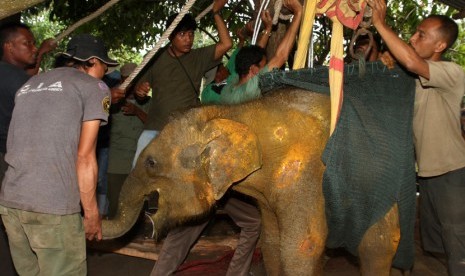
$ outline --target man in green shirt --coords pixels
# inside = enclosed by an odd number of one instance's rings
[[[258,98],[261,94],[258,84],[259,79],[258,75],[280,67],[287,61],[289,54],[294,44],[296,35],[299,28],[302,15],[302,6],[298,0],[291,0],[284,4],[294,15],[291,23],[285,35],[281,41],[273,57],[267,62],[266,53],[262,47],[254,45],[243,47],[236,56],[236,71],[238,76],[224,87],[221,96],[221,104],[236,104]]]

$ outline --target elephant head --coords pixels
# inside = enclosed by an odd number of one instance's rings
[[[241,180],[261,167],[261,152],[259,143],[256,136],[247,125],[228,119],[214,118],[208,118],[205,108],[195,108],[173,119],[163,130],[146,148],[141,154],[134,169],[126,180],[121,192],[121,201],[118,207],[118,213],[113,221],[103,221],[103,233],[105,238],[115,238],[121,236],[135,223],[143,205],[145,195],[155,192],[159,195],[157,212],[153,217],[156,227],[157,233],[193,218],[205,215],[220,197],[221,198],[232,184]],[[207,109],[218,110],[218,107],[207,107]]]

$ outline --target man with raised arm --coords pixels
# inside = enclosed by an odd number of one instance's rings
[[[425,251],[446,254],[448,270],[450,275],[465,275],[465,206],[462,201],[465,193],[465,143],[461,135],[460,120],[460,108],[465,89],[465,74],[462,68],[457,64],[443,60],[443,55],[454,43],[458,35],[458,25],[448,17],[440,15],[431,15],[424,19],[418,26],[416,31],[410,39],[410,45],[401,40],[385,22],[386,10],[386,4],[384,0],[368,0],[368,4],[373,8],[373,24],[385,42],[394,58],[409,71],[417,75],[413,124],[414,140],[420,187],[420,224],[422,243]]]
[[[260,97],[261,93],[258,84],[259,78],[259,74],[271,71],[284,65],[287,60],[295,42],[297,31],[299,30],[302,13],[302,6],[298,0],[285,0],[283,5],[293,13],[293,20],[277,48],[273,57],[267,60],[265,51],[262,47],[254,45],[243,47],[238,53],[236,59],[236,66],[237,78],[229,83],[223,88],[221,96],[221,103],[226,104],[236,104]]]
[[[144,130],[140,136],[133,164],[133,168],[140,153],[153,138],[157,136],[167,122],[168,116],[174,111],[192,106],[200,105],[199,92],[202,78],[206,72],[219,64],[223,56],[233,45],[227,28],[220,12],[227,0],[215,0],[211,14],[217,28],[219,39],[217,43],[209,46],[193,49],[194,33],[197,27],[197,23],[192,15],[186,14],[176,27],[169,38],[170,42],[157,57],[140,82],[136,87],[136,96],[140,98],[146,97],[150,89],[152,89],[152,97]],[[167,21],[167,28],[172,24],[177,14],[172,14]]]

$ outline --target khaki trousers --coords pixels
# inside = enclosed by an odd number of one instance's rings
[[[14,265],[18,273],[22,276],[33,276],[38,275],[42,276],[71,275],[87,275],[86,258],[86,248],[85,237],[82,219],[79,213],[68,215],[56,215],[31,212],[0,206],[0,213],[8,235],[9,243]]]

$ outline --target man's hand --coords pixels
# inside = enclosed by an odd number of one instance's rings
[[[143,98],[147,97],[148,94],[151,88],[148,82],[142,82],[144,83],[137,84],[135,88],[135,95],[139,97],[139,98]]]
[[[215,13],[221,10],[227,2],[227,0],[215,0],[213,4],[212,11],[214,13]]]
[[[375,27],[379,26],[381,24],[385,24],[386,10],[387,9],[385,0],[367,0],[367,4],[372,8],[372,22]]]
[[[123,98],[125,97],[125,90],[115,87],[111,89],[111,104],[114,104],[118,102]]]
[[[392,56],[389,51],[384,51],[379,58],[380,61],[389,69],[393,69],[395,65],[396,61]]]
[[[290,10],[293,14],[295,14],[299,12],[302,12],[302,7],[301,3],[297,0],[286,0],[283,2],[283,6]]]
[[[90,240],[94,240],[94,239],[98,241],[102,239],[101,219],[97,209],[93,213],[92,211],[90,215],[85,213],[83,220],[86,239]]]
[[[41,44],[37,53],[38,53],[38,56],[40,56],[46,53],[53,51],[57,46],[57,41],[54,39],[51,38],[44,40]]]
[[[273,22],[272,23],[273,19],[271,16],[269,11],[267,10],[263,10],[261,14],[261,19],[264,25],[264,29],[268,31],[269,32],[271,31]]]
[[[136,106],[133,104],[129,102],[126,102],[124,106],[121,107],[121,110],[124,115],[131,116],[137,115],[137,113],[140,109]]]

